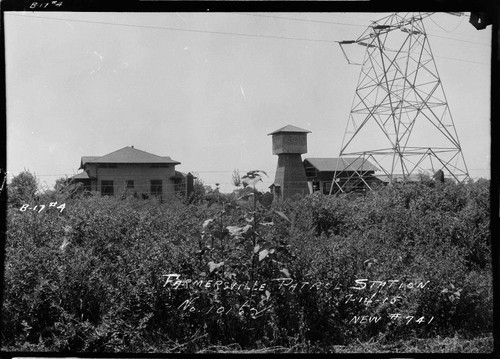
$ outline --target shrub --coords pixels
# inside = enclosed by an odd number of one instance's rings
[[[315,194],[296,201],[286,201],[269,206],[251,186],[240,196],[215,194],[211,201],[199,200],[191,203],[163,204],[157,202],[95,196],[63,196],[59,191],[53,195],[66,201],[65,211],[22,212],[12,204],[8,211],[2,335],[4,347],[10,350],[136,352],[196,351],[213,346],[237,345],[242,349],[261,349],[266,347],[311,348],[316,351],[330,351],[337,345],[351,345],[359,340],[395,342],[409,338],[429,338],[459,334],[463,337],[474,337],[492,331],[492,294],[488,182],[480,181],[466,184],[407,184],[378,189],[363,196],[345,196],[331,197]],[[353,290],[357,279],[388,281],[398,280],[402,283],[428,283],[423,290],[386,288]],[[178,274],[183,279],[211,281],[211,288],[192,286],[187,288],[165,285],[165,274]],[[216,281],[230,283],[266,283],[264,290],[250,289],[215,290]],[[391,312],[425,318],[426,325],[388,319]],[[375,293],[374,299],[401,296],[396,302],[367,301]],[[352,321],[363,316],[383,318],[371,323]],[[282,285],[285,280],[301,285],[295,288]]]

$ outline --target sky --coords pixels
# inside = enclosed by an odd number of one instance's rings
[[[232,171],[264,170],[268,175],[259,187],[264,190],[273,182],[278,158],[273,155],[270,132],[289,124],[308,130],[308,153],[301,157],[337,157],[342,143],[361,67],[349,64],[336,41],[353,40],[363,33],[371,22],[387,15],[383,13],[142,13],[5,12],[4,16],[6,63],[7,114],[7,169],[10,179],[26,168],[36,174],[44,188],[52,188],[57,178],[78,174],[81,156],[101,156],[127,146],[179,160],[178,171],[195,173],[205,184],[229,192],[233,190]],[[468,17],[437,13],[423,20],[471,178],[490,178],[490,85],[491,27],[478,31],[468,21]]]

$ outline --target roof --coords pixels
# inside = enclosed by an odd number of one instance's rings
[[[300,133],[308,133],[312,132],[292,125],[288,125],[286,126],[281,128],[275,131],[268,134],[269,135],[278,134],[276,133],[285,132],[291,133],[289,132]]]
[[[87,173],[88,172],[83,171],[83,172],[77,174],[69,178],[72,179],[90,179],[90,178]]]
[[[363,163],[363,158],[306,158],[303,162],[307,161],[314,167],[319,171],[327,172],[342,171],[353,171],[357,170],[372,171],[376,171],[380,170],[366,159]]]
[[[173,160],[168,156],[160,156],[156,155],[137,149],[133,147],[128,146],[113,152],[101,157],[97,156],[82,156],[80,169],[87,163],[162,163],[172,164],[176,165],[181,163],[180,162]]]
[[[82,156],[81,162],[82,160],[82,164],[83,166],[86,162],[90,162],[94,160],[99,158],[99,156]]]
[[[179,171],[175,171],[175,172],[174,176],[170,177],[172,179],[182,179],[188,176],[184,173]]]

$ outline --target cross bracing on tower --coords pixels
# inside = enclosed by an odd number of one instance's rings
[[[469,178],[467,169],[458,137],[424,26],[423,19],[431,14],[400,14],[396,13],[373,22],[357,40],[343,41],[339,43],[349,63],[356,63],[349,60],[344,46],[362,45],[365,50],[364,56],[352,106],[338,159],[346,165],[355,158],[358,165],[352,172],[335,172],[330,193],[349,191],[359,188],[371,188],[376,183],[380,183],[380,177],[363,169],[367,163],[375,165],[386,182],[392,183],[397,180],[408,180],[422,174],[432,175],[441,170],[445,176],[461,182]]]

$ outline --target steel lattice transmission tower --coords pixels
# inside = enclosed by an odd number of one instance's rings
[[[406,180],[421,173],[433,175],[440,170],[447,176],[459,182],[466,180],[469,176],[453,121],[423,23],[423,19],[431,14],[411,14],[401,15],[397,13],[374,22],[356,41],[341,41],[340,45],[345,55],[343,45],[356,44],[364,46],[366,50],[349,118],[340,152],[338,163],[330,193],[351,190],[361,186],[370,188],[377,180],[365,170],[370,162],[382,171],[389,183],[393,183],[397,179]]]

